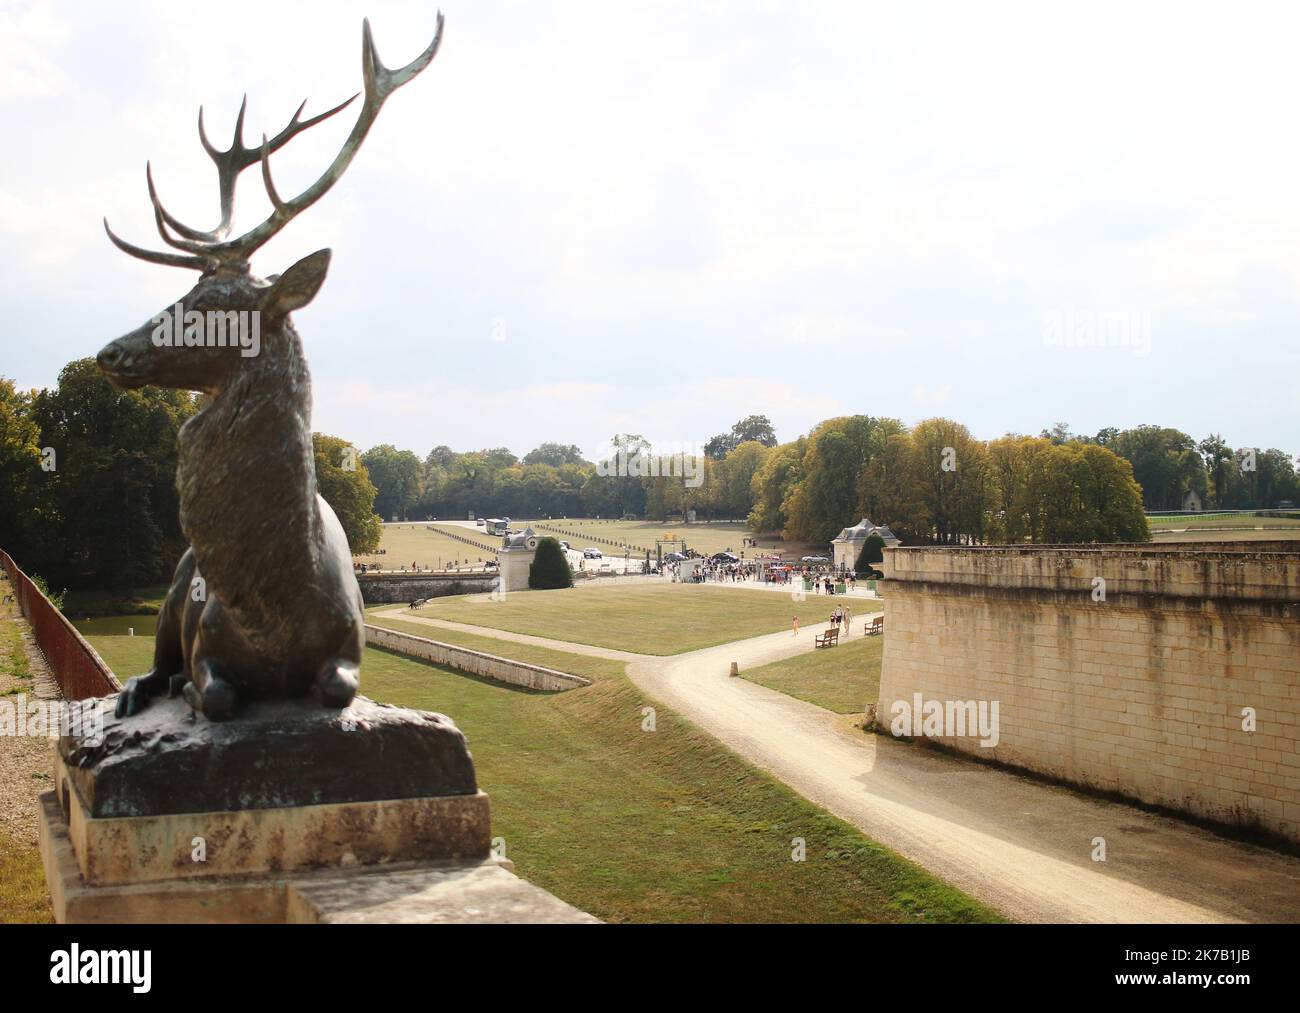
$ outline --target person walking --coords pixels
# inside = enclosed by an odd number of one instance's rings
[[[799,626],[800,626],[798,617],[797,615],[793,617],[792,624],[792,628],[793,632],[792,635],[796,636],[799,632]]]

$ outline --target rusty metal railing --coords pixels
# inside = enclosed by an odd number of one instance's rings
[[[49,600],[5,551],[0,550],[0,562],[8,576],[18,605],[32,629],[37,642],[65,699],[76,700],[106,696],[120,691],[122,686],[102,658],[69,621]]]

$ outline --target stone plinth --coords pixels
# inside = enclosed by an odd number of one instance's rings
[[[103,725],[85,719],[55,746],[55,791],[42,796],[41,852],[57,920],[76,923],[358,921],[573,921],[594,920],[513,876],[492,854],[489,801],[477,786],[466,739],[446,716],[356,700],[346,711],[327,710],[308,700],[250,703],[232,722],[212,723],[178,700],[159,699],[133,718],[116,719],[111,696],[98,702]]]
[[[81,734],[62,736],[57,748],[67,776],[92,818],[107,818],[291,807],[380,800],[474,794],[477,790],[473,764],[463,735],[446,716],[383,705],[358,696],[347,710],[328,710],[309,700],[253,702],[242,708],[236,720],[215,723],[194,714],[181,698],[157,699],[136,716],[114,718],[112,696],[101,701],[102,737],[86,733],[93,723],[82,720]]]
[[[113,885],[89,885],[84,880],[54,791],[42,794],[41,849],[55,917],[60,924],[335,923],[594,923],[598,920],[512,874],[509,861],[494,859],[397,863],[257,876],[222,876]]]

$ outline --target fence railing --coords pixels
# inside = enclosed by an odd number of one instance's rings
[[[121,685],[104,661],[64,615],[58,610],[6,552],[0,549],[0,562],[8,576],[18,605],[32,629],[37,642],[65,699],[76,700],[105,696],[121,691]]]

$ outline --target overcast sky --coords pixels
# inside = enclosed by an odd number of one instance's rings
[[[1299,455],[1300,153],[1297,18],[1284,4],[1046,3],[515,2],[443,0],[446,36],[434,65],[391,98],[344,181],[253,259],[264,276],[323,246],[335,250],[329,279],[314,303],[296,315],[315,378],[315,428],[369,446],[529,449],[547,439],[594,449],[614,431],[638,432],[664,443],[701,442],[752,412],[769,414],[784,441],[831,415],[952,416],[984,439],[1067,421],[1080,432],[1152,422]],[[217,222],[215,172],[197,142],[196,109],[203,103],[210,135],[224,148],[243,92],[248,91],[248,139],[279,130],[305,96],[308,116],[359,90],[361,16],[368,15],[387,65],[410,61],[433,35],[433,2],[0,2],[0,93],[6,137],[0,169],[0,281],[4,326],[0,372],[26,386],[52,385],[61,366],[140,324],[191,287],[195,274],[128,259],[104,238],[100,216],[137,244],[158,247],[143,176],[147,158],[169,210],[200,228]],[[291,143],[273,161],[280,191],[297,192],[323,171],[352,124],[352,109]],[[236,227],[255,225],[269,210],[255,169],[243,175]]]

